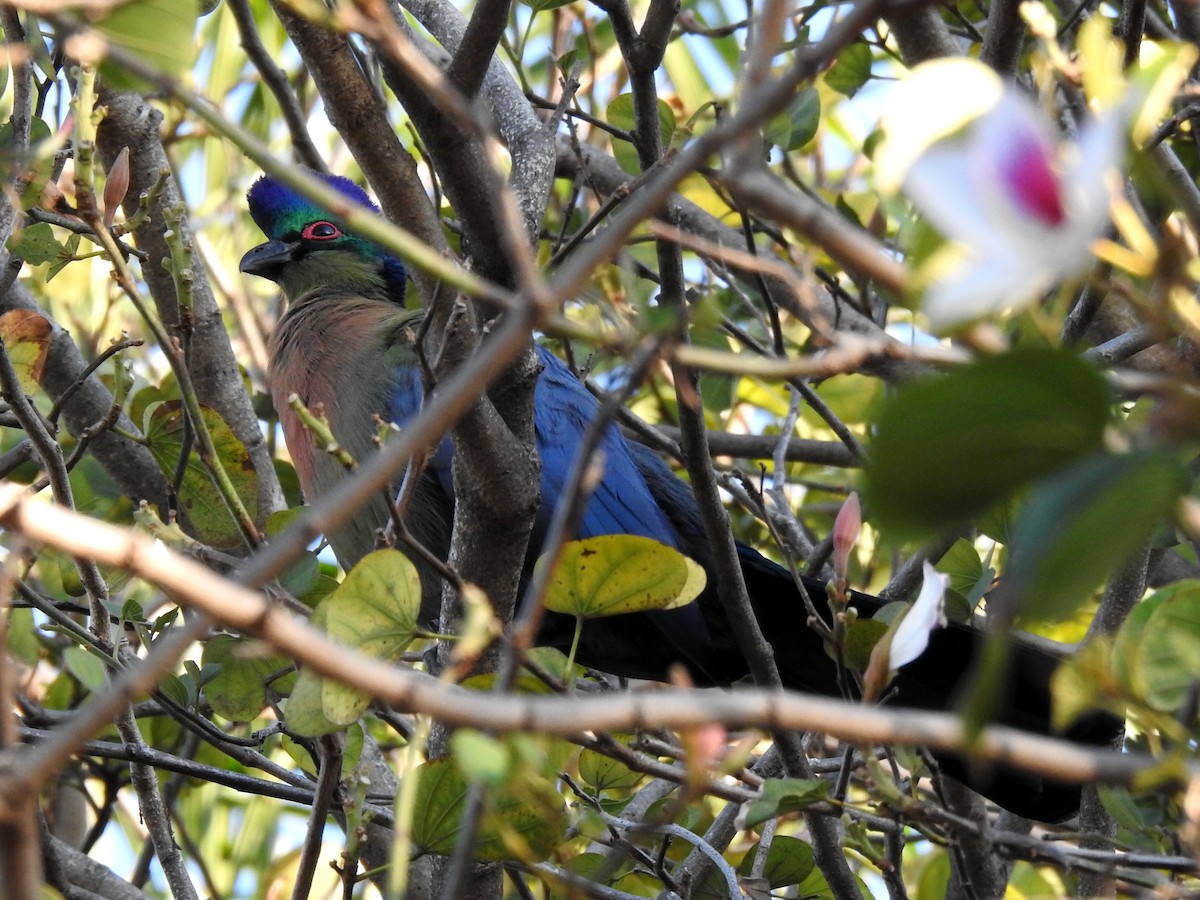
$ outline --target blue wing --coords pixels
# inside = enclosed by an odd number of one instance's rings
[[[567,479],[587,430],[600,409],[597,400],[554,354],[539,346],[537,350],[543,369],[538,382],[535,400],[535,432],[542,468],[541,483],[544,526],[563,497]],[[578,536],[582,538],[611,534],[632,534],[647,537],[679,549],[678,536],[656,502],[633,459],[629,446],[615,426],[609,426],[597,446],[604,458],[604,474],[583,513]]]

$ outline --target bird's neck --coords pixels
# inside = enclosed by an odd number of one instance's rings
[[[382,258],[368,256],[355,252],[324,251],[308,255],[289,264],[280,275],[279,283],[290,302],[296,303],[312,293],[337,294],[361,297],[370,300],[385,302],[395,307],[404,303],[403,284],[395,285],[389,275],[389,270]]]

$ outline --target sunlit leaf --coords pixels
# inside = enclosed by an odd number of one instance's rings
[[[413,564],[400,551],[386,549],[367,554],[346,576],[340,585],[318,605],[312,617],[312,625],[328,633],[331,637],[368,655],[387,661],[398,661],[414,637],[421,596],[420,579]],[[299,733],[309,735],[323,734],[355,722],[368,708],[371,698],[369,694],[331,679],[322,678],[309,669],[302,669],[287,706],[288,725]]]
[[[197,0],[133,0],[117,6],[95,23],[96,28],[112,43],[134,54],[142,61],[163,74],[174,77],[181,75],[194,58],[194,31],[199,9]],[[144,88],[145,84],[125,68],[113,62],[105,61],[100,66],[99,73],[102,79],[114,88],[129,90]]]
[[[27,666],[37,665],[41,652],[41,644],[39,640],[32,610],[13,607],[8,610],[6,628],[4,636],[4,647],[13,659]]]
[[[65,247],[56,239],[52,226],[44,222],[37,222],[14,232],[9,238],[6,244],[7,249],[15,256],[21,258],[31,265],[58,262],[65,252]]]
[[[459,728],[451,735],[450,744],[455,762],[468,779],[493,786],[500,786],[511,770],[512,760],[508,749],[502,741],[475,729],[469,728]]]
[[[703,591],[707,579],[701,567],[677,551],[649,538],[633,535],[606,535],[570,542],[564,546],[547,590],[546,607],[553,611],[587,618],[657,609],[672,609],[688,604]]]
[[[285,718],[290,730],[300,735],[314,737],[336,732],[342,728],[341,724],[331,721],[325,713],[324,692],[325,680],[310,669],[301,669],[298,677],[284,706]],[[363,695],[366,700],[359,711],[364,710],[370,701]]]
[[[421,596],[420,578],[413,564],[400,551],[385,549],[368,554],[351,570],[338,588],[320,604],[313,623],[325,629],[331,637],[368,655],[387,661],[397,661],[414,638]],[[331,679],[322,681],[322,708],[329,721],[346,726],[359,718],[369,704],[369,695]]]
[[[80,646],[71,646],[64,651],[63,656],[65,667],[79,682],[86,689],[91,692],[99,691],[107,684],[108,671],[103,661],[89,651]]]
[[[53,330],[50,321],[35,311],[14,309],[0,315],[0,337],[15,369],[23,391],[31,395],[35,393],[41,380],[43,369],[49,350]]]
[[[1200,581],[1186,580],[1163,588],[1142,602],[1118,632],[1116,647],[1127,675],[1127,682],[1137,695],[1152,707],[1165,711],[1175,711],[1190,695],[1200,671]]]
[[[1052,681],[1053,710],[1052,718],[1055,729],[1064,729],[1086,712],[1109,707],[1107,689],[1113,681],[1112,668],[1114,651],[1112,639],[1106,636],[1098,636],[1089,640],[1055,670]]]

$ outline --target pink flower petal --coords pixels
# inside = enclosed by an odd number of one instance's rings
[[[1066,217],[1062,201],[1060,181],[1052,168],[1044,146],[1038,141],[1029,139],[1030,135],[1018,133],[1013,135],[1013,144],[1008,149],[1009,153],[1000,159],[1001,179],[1010,192],[1016,206],[1044,224],[1057,227],[1062,224]]]
[[[1015,213],[1034,220],[1043,226],[1058,227],[1067,217],[1061,180],[1055,169],[1056,147],[1048,122],[1040,110],[1014,88],[1008,88],[994,108],[977,120],[971,132],[971,153],[980,169],[979,191],[1000,191]]]

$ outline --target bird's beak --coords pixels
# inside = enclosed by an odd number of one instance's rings
[[[281,270],[286,264],[293,260],[300,245],[299,242],[286,242],[278,240],[270,240],[247,251],[240,261],[239,267],[242,272],[267,278],[276,282]]]

